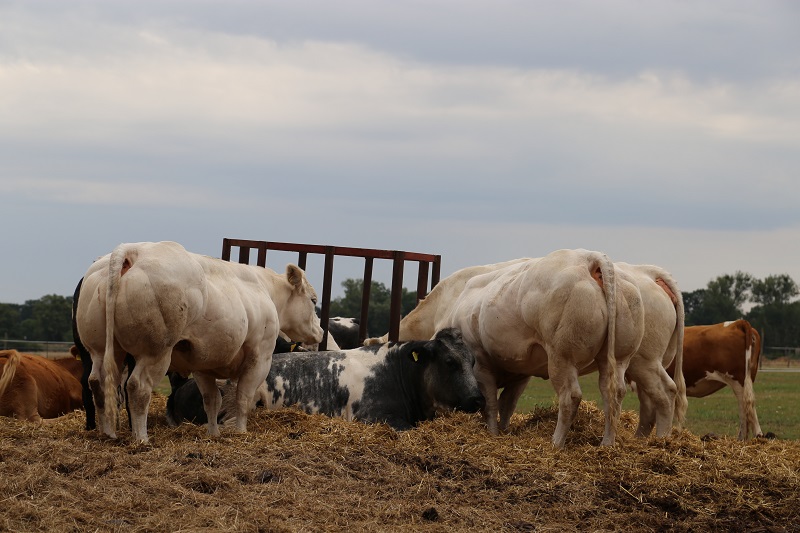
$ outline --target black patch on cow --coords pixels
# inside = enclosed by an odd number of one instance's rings
[[[172,426],[178,425],[185,421],[196,424],[206,424],[208,420],[204,407],[202,395],[196,382],[193,378],[186,378],[175,372],[168,372],[172,390],[167,400],[166,415],[168,423]],[[217,418],[219,423],[225,413],[221,409]],[[225,390],[220,388],[220,393],[224,395]]]
[[[85,429],[88,431],[96,428],[96,416],[95,407],[91,390],[89,386],[88,379],[92,369],[92,362],[90,354],[83,344],[78,333],[76,316],[78,304],[83,278],[81,278],[77,285],[73,295],[72,316],[72,325],[73,341],[79,353],[83,368],[83,373],[81,378],[83,403],[86,416]]]
[[[329,319],[328,326],[328,331],[333,337],[341,349],[355,349],[361,347],[362,343],[359,335],[360,323],[358,319],[352,319],[352,325],[343,321],[340,317],[334,317]]]
[[[346,357],[340,352],[298,352],[287,354],[273,354],[271,369],[266,379],[268,391],[272,394],[272,403],[276,404],[283,397],[281,404],[287,406],[297,405],[310,414],[315,408],[321,413],[331,416],[340,416],[350,397],[350,393],[348,389],[339,385],[339,378],[344,368],[340,362]]]
[[[436,407],[473,412],[480,410],[485,403],[473,375],[474,357],[464,342],[459,329],[447,328],[438,332],[432,341],[414,341],[391,344],[384,363],[374,368],[374,374],[366,379],[362,402],[356,412],[357,418],[367,421],[388,423],[396,429],[409,429],[422,421],[432,419],[436,413]]]
[[[299,344],[294,342],[288,341],[279,336],[276,339],[276,343],[272,353],[287,353],[292,352],[296,349]]]

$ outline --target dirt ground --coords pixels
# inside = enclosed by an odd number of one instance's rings
[[[599,447],[604,417],[594,404],[584,402],[564,450],[554,450],[549,442],[557,420],[555,408],[541,408],[530,414],[515,415],[508,435],[488,436],[478,415],[451,414],[402,434],[385,426],[351,423],[286,409],[272,412],[260,409],[251,415],[247,435],[224,432],[222,438],[207,439],[204,427],[167,428],[164,417],[165,397],[157,395],[150,410],[150,445],[132,444],[126,428],[115,442],[83,429],[84,413],[76,412],[50,424],[38,426],[0,418],[0,531],[519,531],[800,531],[800,443],[793,441],[758,439],[743,443],[727,438],[701,437],[679,430],[669,439],[635,440],[636,413],[624,412],[620,438],[616,447]]]

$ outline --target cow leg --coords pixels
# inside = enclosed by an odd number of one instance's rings
[[[656,418],[655,408],[649,396],[643,393],[641,388],[637,387],[637,396],[639,400],[640,407],[639,422],[636,433],[637,437],[645,438],[649,436],[655,425],[655,416]]]
[[[135,441],[143,443],[148,443],[147,426],[147,417],[154,385],[161,381],[167,370],[171,360],[171,350],[154,359],[146,358],[140,360],[128,377],[126,386],[128,407],[132,434]]]
[[[95,406],[92,393],[89,382],[89,377],[92,371],[92,358],[87,352],[80,355],[83,368],[83,373],[81,378],[83,403],[86,417],[85,429],[88,431],[96,429],[96,419]]]
[[[658,365],[662,393],[666,400],[666,404],[657,406],[656,413],[656,435],[659,437],[667,437],[671,433],[673,425],[677,392],[677,387],[672,379],[662,365]]]
[[[203,404],[207,417],[207,430],[209,435],[213,437],[219,436],[220,432],[217,419],[222,401],[222,397],[214,377],[203,373],[195,372],[194,377],[203,399]]]
[[[476,363],[473,370],[479,388],[485,399],[484,414],[484,418],[488,431],[494,435],[498,435],[498,414],[499,410],[498,403],[498,388],[496,380],[490,369],[486,368],[481,364],[481,360],[486,356],[480,357],[476,353]]]
[[[246,432],[247,424],[247,420],[249,413],[255,406],[254,397],[258,388],[264,385],[271,366],[272,358],[271,352],[268,356],[258,355],[253,357],[254,364],[238,378],[236,389],[236,407],[237,409],[235,426],[237,431],[242,433]]]
[[[269,392],[265,381],[258,386],[254,398],[256,405],[269,406]]]
[[[763,432],[762,432],[755,407],[755,405],[751,405],[748,412],[749,415],[748,420],[750,429],[752,429],[753,435],[755,437],[763,436]]]
[[[91,392],[96,410],[96,418],[99,419],[102,433],[113,439],[116,439],[116,432],[117,420],[111,418],[110,411],[106,407],[107,401],[116,401],[116,398],[106,399],[104,389],[104,381],[106,377],[107,371],[104,365],[104,354],[100,352],[91,351],[92,366],[87,381]],[[121,370],[125,354],[115,342],[114,362]],[[115,383],[115,388],[118,388],[119,383]]]
[[[42,419],[39,413],[39,390],[35,378],[25,371],[18,368],[16,375],[14,377],[14,391],[7,393],[5,397],[8,403],[5,407],[15,416],[20,420],[37,423],[41,423]]]
[[[625,369],[623,364],[616,364],[617,392],[612,398],[609,393],[610,371],[607,359],[601,356],[595,359],[598,369],[598,373],[599,377],[598,382],[599,388],[603,402],[605,418],[604,436],[601,445],[607,446],[614,445],[616,438],[617,421],[615,419],[621,411],[622,403],[626,390],[624,378]]]
[[[554,446],[560,448],[564,446],[567,434],[577,414],[582,397],[582,393],[578,380],[578,370],[562,356],[549,356],[548,374],[558,397],[559,409],[558,420],[552,439]]]
[[[677,387],[661,364],[659,358],[648,359],[637,354],[632,360],[628,370],[629,378],[636,382],[639,393],[640,403],[643,396],[647,397],[645,401],[645,410],[640,417],[640,423],[636,433],[636,437],[645,437],[649,435],[652,425],[653,412],[655,416],[656,436],[661,438],[668,436],[672,429],[675,401],[675,397],[677,393]],[[650,406],[646,404],[649,400]]]
[[[103,387],[101,379],[102,363],[102,353],[99,356],[91,355],[92,362],[87,379],[87,386],[89,387],[91,396],[96,410],[96,415],[99,420],[101,425],[101,429],[104,434],[108,434],[105,418],[105,396],[103,391]],[[87,419],[87,430],[89,425],[88,417]]]
[[[744,396],[743,389],[739,383],[733,380],[728,383],[733,391],[736,398],[739,411],[739,430],[737,436],[738,440],[746,440],[748,437],[748,412]]]
[[[744,386],[734,379],[725,381],[733,391],[736,397],[739,408],[739,418],[740,422],[738,436],[738,440],[745,440],[749,437],[751,429],[754,437],[762,434],[755,408],[755,400],[752,388],[752,382],[746,381]],[[750,388],[748,392],[748,384]]]
[[[500,417],[499,428],[500,431],[505,431],[509,428],[510,419],[514,412],[519,398],[524,391],[530,379],[530,376],[524,376],[519,379],[505,385],[499,399],[499,413]]]
[[[740,428],[740,439],[747,439],[751,429],[754,437],[763,435],[758,419],[755,404],[755,398],[752,380],[749,373],[745,375],[744,382],[742,389],[742,397],[739,404],[743,404],[743,408],[745,416],[746,425],[744,429],[744,434],[742,437]],[[741,412],[742,408],[740,406],[740,417],[743,416]]]

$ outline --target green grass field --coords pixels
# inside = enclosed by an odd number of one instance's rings
[[[763,371],[758,374],[755,384],[756,406],[760,424],[764,432],[772,432],[782,439],[800,439],[800,372],[773,372]],[[734,394],[728,386],[705,398],[688,398],[689,405],[687,415],[686,427],[693,433],[700,436],[710,433],[735,437],[738,432],[739,422],[738,407]],[[530,412],[535,405],[550,405],[556,401],[555,393],[550,382],[536,378],[532,378],[526,390],[520,398],[517,407],[517,412]],[[580,385],[583,392],[584,400],[594,401],[598,406],[602,405],[596,373],[580,377]],[[624,398],[623,409],[638,412],[639,404],[635,394],[629,392]]]

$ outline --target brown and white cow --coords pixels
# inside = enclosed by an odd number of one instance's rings
[[[616,263],[612,266],[615,273],[616,313],[613,343],[616,348],[614,360],[617,396],[611,407],[620,405],[625,391],[623,377],[629,370],[646,384],[641,390],[645,415],[638,431],[638,435],[647,435],[656,424],[658,436],[665,436],[671,429],[673,416],[681,423],[686,409],[685,386],[681,383],[675,384],[663,369],[662,361],[677,359],[680,364],[683,331],[683,308],[681,294],[670,274],[657,266]],[[529,268],[543,260],[523,258],[496,264],[465,268],[442,280],[423,301],[401,321],[399,340],[421,339],[428,338],[436,328],[452,324],[454,311],[466,298],[492,300],[495,307],[514,306],[519,295],[511,291],[498,292],[492,285],[497,275],[503,284],[509,282],[516,270]],[[531,375],[546,378],[551,377],[550,361],[539,356],[539,368],[529,368],[527,377],[512,380],[508,375],[502,379],[504,389],[499,400],[500,429],[506,429],[517,402]],[[570,321],[569,307],[565,307],[568,291],[558,285],[562,270],[569,266],[543,266],[543,286],[537,296],[545,302],[552,298],[555,317],[563,313],[565,324]],[[581,395],[577,380],[566,386],[558,381],[552,382],[559,394],[559,404],[573,401],[576,409]],[[504,334],[503,328],[494,323],[492,332],[478,322],[478,312],[469,317],[486,337],[493,337],[495,346],[501,346],[497,339]],[[576,364],[577,373],[583,375],[597,370],[602,357],[585,364]],[[554,356],[552,363],[556,367],[559,358],[575,362],[565,346],[559,356],[551,349]],[[600,391],[608,392],[606,381],[611,374],[607,371],[600,371]],[[554,436],[554,444],[561,446],[566,429],[562,425]],[[613,428],[608,427],[608,418],[603,444],[613,443]],[[493,418],[488,412],[492,398],[487,396],[487,420],[490,430],[495,431],[498,426],[492,427]],[[537,360],[536,352],[529,346],[527,356],[517,356],[522,359]],[[559,296],[548,296],[548,276],[554,281],[549,290],[563,293]],[[366,344],[378,343],[387,340],[385,336],[377,339],[367,339]],[[601,287],[609,278],[594,279]],[[503,309],[497,316],[515,312]],[[607,394],[603,394],[604,402],[609,410]],[[484,291],[483,286],[489,289],[478,296],[472,293]],[[498,375],[506,370],[493,368]]]
[[[0,415],[15,417],[19,419],[38,423],[45,419],[52,419],[82,408],[82,390],[80,380],[82,372],[81,362],[74,357],[69,357],[50,360],[40,356],[21,353],[16,350],[2,350],[0,354]]]
[[[120,380],[120,371],[125,355],[130,353],[136,365],[128,379],[127,390],[133,436],[137,441],[147,442],[147,413],[153,386],[162,379],[168,369],[185,374],[192,372],[202,393],[210,435],[219,435],[217,416],[221,401],[215,378],[237,379],[237,431],[245,432],[248,411],[257,387],[264,382],[270,367],[272,352],[280,330],[298,342],[319,343],[323,332],[315,312],[316,293],[299,267],[288,264],[284,276],[266,268],[229,262],[188,252],[180,244],[172,242],[146,243],[120,244],[112,253],[96,261],[85,274],[76,316],[78,333],[94,362],[89,379],[103,432],[113,438],[116,434],[116,402],[105,400],[113,397]]]
[[[738,401],[740,422],[738,436],[739,440],[746,440],[750,434],[759,437],[762,433],[756,412],[753,385],[757,373],[761,348],[761,340],[758,331],[745,320],[739,320],[711,325],[685,327],[683,371],[687,386],[686,395],[693,397],[705,397],[721,389],[726,385],[730,386]],[[670,365],[667,370],[670,375],[674,375],[675,371],[674,365]]]

